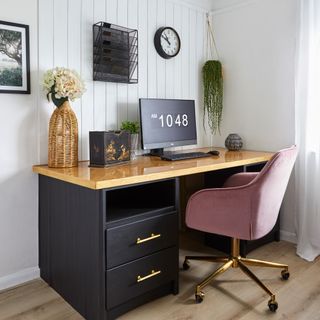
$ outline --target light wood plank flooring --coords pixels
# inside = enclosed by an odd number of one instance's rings
[[[142,306],[122,316],[120,320],[204,320],[213,319],[222,320],[235,319],[240,320],[273,319],[308,320],[320,320],[320,259],[312,263],[308,263],[295,255],[295,245],[282,241],[271,243],[254,251],[248,256],[262,259],[289,264],[291,276],[288,281],[281,281],[279,270],[266,268],[251,268],[262,281],[276,293],[276,298],[279,304],[279,308],[275,314],[269,312],[267,305],[268,296],[238,269],[231,269],[221,276],[204,290],[206,294],[204,301],[200,304],[194,304],[194,285],[205,277],[216,266],[210,263],[193,261],[189,270],[180,272],[180,294],[176,296],[169,295]],[[0,292],[0,320],[77,320],[83,318],[75,311],[53,290],[42,280],[35,280],[19,287]],[[212,249],[204,247],[195,240],[181,238],[180,263],[182,264],[184,254],[212,253]]]

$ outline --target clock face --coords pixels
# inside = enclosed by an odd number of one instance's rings
[[[178,54],[180,50],[180,39],[178,34],[173,28],[169,27],[165,27],[158,29],[156,33],[154,38],[154,42],[156,49],[160,56],[161,56],[166,59],[172,58]]]

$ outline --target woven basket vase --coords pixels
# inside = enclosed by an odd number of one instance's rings
[[[74,167],[78,165],[78,126],[77,119],[75,114],[71,108],[69,102],[67,101],[62,104],[62,107],[57,107],[53,113],[50,119],[49,128],[48,151],[48,166],[56,168],[63,168]]]

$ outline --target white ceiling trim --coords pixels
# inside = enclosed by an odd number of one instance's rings
[[[212,5],[209,4],[213,1],[207,0],[203,0],[199,1],[195,0],[169,0],[170,2],[178,4],[183,5],[192,9],[203,12],[210,12],[211,8],[212,10]]]
[[[210,10],[210,15],[215,15],[224,14],[224,13],[239,9],[253,4],[259,0],[239,0],[237,1],[233,1],[233,3],[229,2],[229,4],[228,5],[220,6],[222,7],[216,6],[214,9]]]
[[[169,0],[170,2],[175,3],[186,6],[195,10],[206,12],[210,13],[212,15],[221,14],[241,8],[250,5],[259,0]]]

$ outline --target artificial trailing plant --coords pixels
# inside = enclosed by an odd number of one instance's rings
[[[211,27],[209,14],[207,14],[207,55],[209,58],[204,65],[202,70],[204,89],[204,104],[203,123],[205,129],[205,120],[208,119],[208,124],[212,134],[220,133],[220,125],[222,120],[223,98],[223,85],[222,66],[219,60],[219,56],[217,48],[215,41],[212,27]],[[214,51],[216,52],[217,59],[213,59]]]
[[[220,61],[216,60],[208,60],[203,67],[202,71],[203,75],[204,93],[204,121],[207,117],[209,127],[212,133],[215,134],[220,131],[220,126],[222,118],[223,100],[223,87],[222,66]]]

